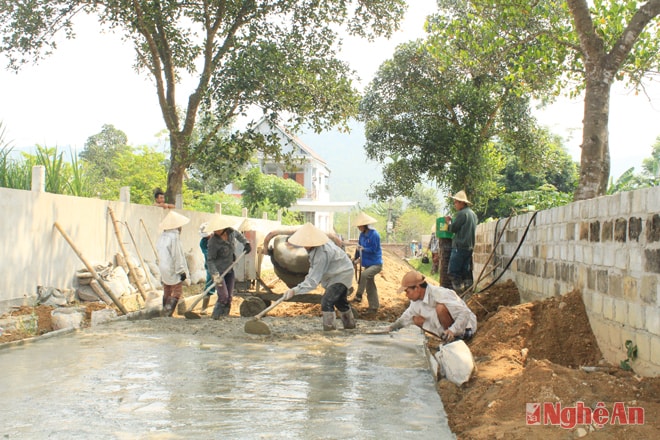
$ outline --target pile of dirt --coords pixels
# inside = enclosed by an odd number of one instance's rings
[[[469,345],[477,363],[477,371],[469,382],[460,387],[443,380],[437,384],[447,412],[451,428],[461,439],[489,439],[493,438],[522,439],[533,438],[562,439],[586,436],[592,433],[600,439],[641,438],[655,438],[660,427],[660,378],[642,378],[604,362],[589,323],[580,292],[572,291],[560,297],[518,305],[513,304],[518,293],[514,283],[508,282],[471,297],[468,304],[479,317],[479,329]],[[562,427],[548,424],[549,419],[541,419],[539,425],[527,425],[528,404],[559,404],[562,409],[575,407],[579,402],[592,409],[599,405],[607,409],[612,416],[617,402],[622,402],[626,408],[643,408],[645,412],[644,425],[626,425],[619,422],[602,426],[591,423]],[[596,367],[594,372],[587,372],[579,367]]]

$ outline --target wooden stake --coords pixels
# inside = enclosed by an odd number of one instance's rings
[[[147,268],[139,250],[136,242],[130,228],[129,227],[127,222],[123,222],[128,232],[143,269],[146,278],[151,290],[154,290],[154,287],[151,281],[151,277],[148,275],[152,272],[147,272],[148,268]]]
[[[145,224],[141,218],[140,222],[145,232],[149,242],[154,253],[155,257],[156,264],[159,264],[159,259],[157,251],[154,245],[147,228]]]
[[[72,240],[69,236],[56,221],[54,225],[62,235],[92,275],[94,279],[98,282],[119,309],[123,314],[127,314],[127,311],[123,305],[116,297],[110,288],[105,281],[98,274],[94,268],[86,259],[82,254],[80,250],[76,247]]]
[[[133,281],[138,289],[143,299],[146,300],[146,292],[144,291],[144,287],[141,283],[136,274],[136,269],[126,249],[122,240],[121,232],[117,224],[118,222],[115,217],[112,208],[108,207],[108,213],[112,219],[113,225],[115,232],[116,237],[122,253],[125,259],[127,265],[129,269],[129,276]]]

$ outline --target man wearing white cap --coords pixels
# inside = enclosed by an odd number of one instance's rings
[[[238,226],[236,220],[230,217],[224,216],[217,216],[207,224],[206,230],[214,232],[208,243],[207,265],[210,272],[216,285],[216,291],[218,298],[212,313],[212,319],[217,320],[222,316],[228,316],[230,312],[235,281],[235,274],[233,269],[229,271],[222,277],[219,276],[226,271],[236,259],[234,246],[235,240],[243,244],[245,254],[251,253],[251,244],[242,233],[237,230]]]
[[[356,220],[356,225],[360,232],[358,244],[353,261],[354,264],[360,263],[362,270],[359,277],[357,291],[353,301],[358,303],[361,302],[364,291],[366,290],[368,303],[368,312],[376,312],[379,307],[379,301],[377,287],[375,283],[375,276],[382,271],[383,262],[380,236],[372,225],[378,221],[364,212],[360,212]]]
[[[476,214],[470,208],[471,203],[467,198],[465,191],[460,191],[450,198],[453,198],[454,207],[457,211],[453,218],[446,216],[445,219],[448,224],[448,231],[454,234],[452,241],[452,247],[448,267],[448,274],[452,281],[452,287],[459,294],[468,288],[473,284],[472,263],[472,258],[476,228],[478,221]]]
[[[439,286],[429,285],[425,280],[424,275],[417,271],[412,270],[405,274],[401,282],[401,286],[397,291],[404,292],[410,301],[409,306],[399,318],[388,327],[390,331],[414,324],[439,336],[448,343],[456,339],[469,340],[477,329],[477,321],[476,317],[463,300],[452,290]]]
[[[306,223],[288,238],[288,243],[305,248],[309,255],[310,268],[304,280],[298,285],[284,293],[285,300],[291,299],[294,295],[306,293],[314,289],[320,284],[325,288],[321,303],[323,318],[323,331],[336,330],[335,319],[335,306],[339,312],[344,329],[355,329],[355,320],[347,298],[348,290],[352,286],[353,270],[353,264],[347,253],[330,240],[326,233],[315,227],[310,223]]]
[[[158,228],[163,231],[159,237],[156,246],[159,258],[159,265],[162,281],[164,287],[163,304],[163,312],[165,316],[172,316],[176,306],[182,294],[182,283],[186,280],[188,271],[184,253],[180,241],[180,232],[182,227],[190,221],[188,218],[171,210],[160,224]]]

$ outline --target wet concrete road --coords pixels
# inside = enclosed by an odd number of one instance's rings
[[[175,328],[153,331],[151,321],[134,322],[123,321],[0,351],[0,437],[12,439],[311,439],[454,439],[447,425],[443,407],[423,353],[423,337],[417,330],[405,329],[392,335],[369,335],[343,332],[337,337],[323,335],[301,338],[258,337],[243,339],[223,338],[187,323],[187,332],[177,332]]]

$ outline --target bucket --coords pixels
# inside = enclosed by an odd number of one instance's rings
[[[454,234],[448,231],[448,225],[445,220],[444,216],[436,218],[436,234],[438,238],[453,238]]]

